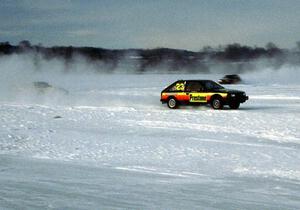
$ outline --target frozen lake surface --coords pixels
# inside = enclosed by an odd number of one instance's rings
[[[10,90],[1,92],[0,110],[0,208],[9,209],[151,209],[300,209],[300,83],[259,82],[250,77],[245,84],[225,86],[232,89],[245,90],[250,99],[237,110],[213,110],[209,106],[183,107],[173,111],[160,103],[160,92],[165,86],[178,79],[207,78],[217,80],[221,75],[131,75],[114,74],[110,75],[73,75],[46,78],[48,83],[59,88],[41,93],[33,88],[30,80],[9,86]],[[67,90],[69,94],[61,93],[61,89]],[[43,79],[37,76],[34,81]]]

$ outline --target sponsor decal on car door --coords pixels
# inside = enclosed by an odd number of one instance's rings
[[[190,98],[190,102],[207,102],[206,93],[199,93],[195,92],[197,93],[191,93],[189,94]]]

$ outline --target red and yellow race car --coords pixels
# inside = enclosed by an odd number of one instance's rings
[[[211,80],[179,80],[164,89],[161,93],[161,99],[160,99],[162,103],[167,103],[168,107],[172,109],[176,109],[179,105],[188,104],[211,104],[212,108],[217,109],[222,109],[224,105],[228,105],[232,109],[239,109],[240,103],[244,103],[249,98],[244,91],[232,90],[227,89],[215,82]]]

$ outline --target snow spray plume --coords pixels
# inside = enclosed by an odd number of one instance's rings
[[[107,94],[109,98],[115,94],[114,89],[115,85],[133,88],[142,82],[149,83],[149,79],[144,79],[149,76],[144,73],[165,74],[164,77],[182,79],[187,77],[186,73],[197,73],[197,75],[188,77],[201,79],[204,73],[206,78],[217,79],[216,75],[220,76],[229,73],[241,73],[242,78],[247,82],[252,83],[294,83],[299,84],[300,70],[299,65],[283,64],[275,68],[269,65],[270,61],[261,59],[254,62],[247,62],[250,70],[245,69],[245,64],[231,63],[214,63],[207,61],[206,66],[199,66],[207,70],[199,72],[185,69],[184,70],[172,71],[170,65],[177,69],[181,64],[177,66],[172,64],[172,58],[169,62],[166,57],[160,62],[150,64],[146,64],[141,51],[132,51],[119,56],[120,61],[113,65],[109,62],[98,60],[91,61],[80,54],[73,53],[72,57],[68,60],[58,57],[46,58],[38,53],[23,53],[0,56],[0,100],[6,102],[49,104],[65,104],[69,105],[84,104],[91,104],[95,105],[108,103],[112,98],[101,99],[100,95]],[[118,98],[114,97],[116,105],[127,103],[125,96],[119,95]],[[155,80],[159,80],[161,76],[152,76],[150,77]],[[244,65],[238,71],[233,66]],[[141,76],[135,77],[129,77],[128,74],[133,75],[137,73]],[[133,81],[126,82],[129,78]],[[192,57],[189,59],[196,59]],[[147,86],[150,88],[151,84]]]

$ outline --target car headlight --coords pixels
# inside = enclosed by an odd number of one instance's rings
[[[235,94],[231,94],[231,97],[235,97]]]

